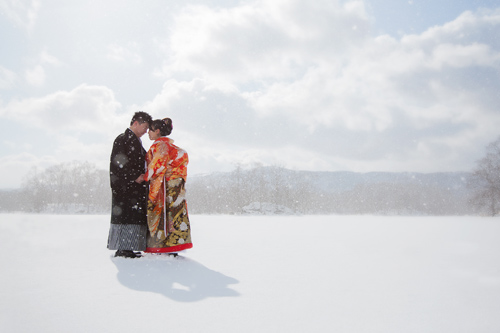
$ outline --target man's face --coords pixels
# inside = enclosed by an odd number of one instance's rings
[[[136,130],[137,128],[136,135],[137,133],[138,137],[141,137],[148,131],[149,127],[149,123],[145,122],[141,124],[142,123],[136,122]]]

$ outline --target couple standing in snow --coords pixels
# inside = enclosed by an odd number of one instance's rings
[[[171,118],[153,120],[151,116],[145,112],[139,111],[134,114],[129,127],[115,139],[110,160],[110,181],[112,193],[112,200],[111,223],[108,239],[108,249],[116,251],[115,256],[134,258],[140,257],[142,254],[133,251],[143,251],[147,253],[166,253],[173,254],[192,247],[189,221],[185,197],[185,183],[187,176],[188,155],[185,151],[173,144],[173,140],[167,137],[173,130]],[[147,132],[154,142],[147,154],[143,147],[140,138]]]

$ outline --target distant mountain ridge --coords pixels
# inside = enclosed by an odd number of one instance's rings
[[[293,170],[281,168],[283,175],[288,181],[293,183],[294,179],[305,181],[311,185],[316,189],[326,193],[339,193],[351,190],[360,185],[368,185],[385,183],[392,184],[417,184],[423,186],[431,186],[444,189],[461,191],[467,189],[467,181],[471,174],[468,172],[441,172],[429,173],[407,172],[372,172],[362,173],[346,171],[315,171]],[[235,171],[231,172],[218,172],[210,174],[191,176],[188,182],[203,179],[216,182],[224,183],[227,178],[234,177]],[[271,174],[274,167],[261,167],[265,174]],[[242,170],[241,175],[247,177],[251,176],[252,170]]]
[[[338,193],[354,189],[358,185],[364,185],[385,183],[394,184],[416,184],[424,186],[433,186],[446,189],[458,190],[462,190],[466,188],[467,180],[471,173],[464,172],[441,172],[437,173],[395,172],[376,172],[360,173],[344,171],[330,172],[322,172],[298,171],[302,175],[319,189],[328,193]]]

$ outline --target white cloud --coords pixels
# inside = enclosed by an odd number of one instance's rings
[[[0,89],[5,89],[12,88],[16,82],[17,80],[17,74],[12,71],[0,66]]]
[[[43,86],[46,82],[46,66],[59,67],[63,65],[63,64],[59,59],[52,55],[45,49],[37,56],[35,61],[31,62],[36,64],[31,68],[26,69],[24,77],[27,83],[33,86]]]
[[[46,64],[51,65],[57,67],[62,66],[63,64],[60,60],[53,55],[48,52],[47,49],[45,49],[40,53],[39,60],[40,64]]]
[[[123,63],[142,64],[142,58],[139,51],[139,47],[138,43],[134,42],[128,42],[127,46],[123,46],[116,44],[112,44],[108,45],[108,49],[107,58],[113,61]]]
[[[54,133],[61,132],[94,132],[107,133],[110,128],[115,129],[120,124],[128,124],[124,117],[116,113],[121,106],[115,99],[113,92],[109,88],[98,86],[81,85],[70,91],[61,91],[39,98],[32,98],[21,100],[14,100],[0,108],[0,117],[18,121],[24,124],[30,124],[32,127],[41,128],[48,132]]]
[[[3,187],[18,187],[24,176],[34,167],[41,169],[57,164],[76,160],[92,162],[102,169],[107,169],[109,162],[109,154],[111,150],[113,139],[127,128],[132,114],[125,115],[117,113],[119,106],[110,90],[103,87],[90,86],[82,85],[69,92],[59,92],[41,98],[18,101],[13,101],[0,109],[0,118],[18,124],[19,129],[13,136],[12,140],[2,142],[2,146],[8,151],[24,151],[23,153],[10,155],[0,158],[0,169],[3,173],[0,179]]]
[[[433,52],[432,63],[429,65],[433,68],[440,69],[445,66],[461,68],[459,67],[480,66],[488,66],[492,64],[498,63],[499,55],[492,53],[489,46],[482,44],[463,45],[445,44],[437,45]]]
[[[31,85],[36,86],[42,86],[45,82],[46,75],[45,74],[45,69],[40,65],[38,65],[33,68],[25,70],[25,78],[27,82]]]
[[[294,1],[279,4],[255,1],[230,9],[211,9],[207,7],[190,7],[177,18],[172,37],[173,56],[167,60],[169,71],[191,71],[194,78],[203,76],[203,80],[180,81],[170,80],[151,105],[153,110],[168,110],[199,135],[207,139],[206,146],[215,144],[239,145],[240,151],[250,155],[251,146],[268,145],[267,149],[288,144],[303,152],[309,144],[330,166],[344,165],[354,169],[378,168],[434,171],[467,168],[474,163],[475,150],[495,138],[500,119],[496,111],[500,104],[497,95],[500,48],[495,39],[500,31],[500,11],[466,13],[444,26],[432,28],[422,34],[395,39],[388,36],[372,37],[369,32],[370,23],[361,2],[350,2],[342,6],[336,2],[316,4]],[[278,149],[273,156],[288,161],[285,149]],[[221,83],[235,88],[229,92],[219,88]],[[239,156],[238,149],[234,149],[231,156]],[[341,147],[338,142],[346,143],[349,148]],[[353,31],[353,25],[363,28]]]
[[[229,9],[213,9],[202,6],[189,6],[175,20],[170,46],[173,57],[167,61],[164,67],[164,72],[191,71],[213,78],[244,82],[255,80],[278,79],[293,79],[314,61],[330,61],[366,37],[370,24],[364,10],[363,3],[359,1],[349,1],[343,7],[339,1],[320,1],[311,2],[297,1],[254,1]]]
[[[35,25],[38,16],[38,12],[40,8],[41,4],[41,0],[0,0],[0,9],[3,14],[9,19],[17,25],[29,30],[33,29]]]
[[[111,151],[114,138],[128,127],[126,123],[122,125],[121,130],[116,132],[113,131],[109,137],[100,138],[99,142],[85,142],[85,138],[78,138],[72,135],[65,134],[58,135],[57,138],[58,142],[54,152],[60,162],[68,162],[77,160],[82,161],[87,161],[94,164],[99,168],[106,170],[109,166],[109,158]]]

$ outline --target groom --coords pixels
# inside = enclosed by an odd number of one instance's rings
[[[112,201],[111,224],[108,239],[108,249],[116,251],[115,256],[134,258],[140,257],[140,253],[136,253],[132,250],[141,251],[146,250],[148,184],[142,179],[145,172],[145,156],[146,152],[142,145],[140,138],[148,131],[152,118],[147,112],[139,111],[134,114],[129,127],[115,139],[110,159],[110,183],[112,191]]]

